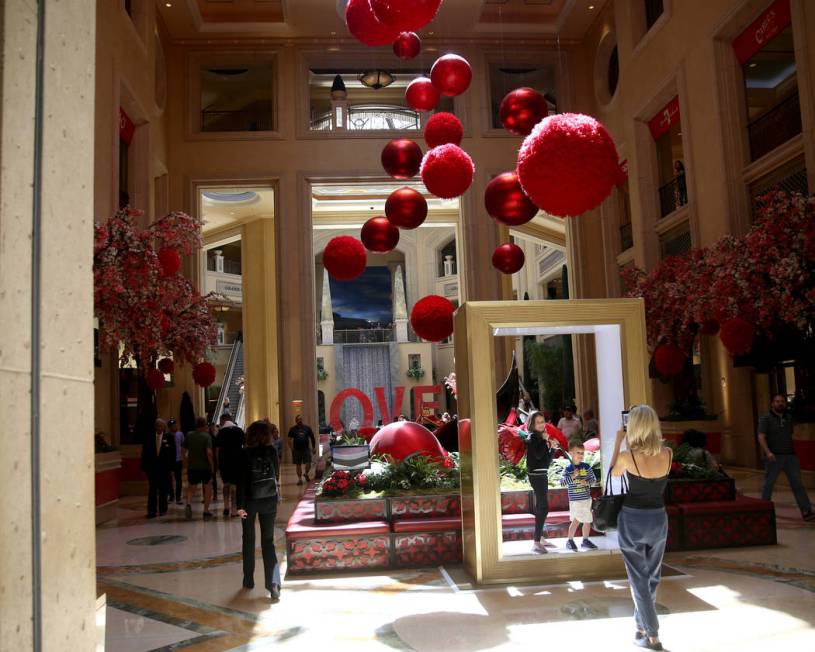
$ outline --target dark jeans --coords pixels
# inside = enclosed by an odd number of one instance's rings
[[[667,537],[668,521],[665,509],[635,509],[623,506],[618,517],[618,542],[624,559],[635,609],[634,615],[637,628],[652,637],[658,636],[659,625],[656,608],[656,593],[661,577],[661,568]]]
[[[544,533],[545,522],[549,512],[548,497],[548,473],[532,473],[528,475],[529,482],[533,489],[534,493],[534,512],[535,518],[534,541],[539,541]]]
[[[255,554],[255,517],[260,523],[262,556],[263,556],[265,587],[270,591],[273,584],[280,584],[278,565],[274,544],[274,524],[276,516],[276,501],[265,501],[261,511],[250,503],[246,509],[248,516],[242,520],[243,536],[242,556],[243,562],[244,584],[254,584]]]
[[[156,515],[157,511],[156,508],[158,502],[158,512],[163,515],[168,509],[169,477],[169,471],[162,469],[150,472],[148,475],[148,503],[147,507],[148,515]]]
[[[171,501],[182,501],[182,461],[176,461],[173,469],[173,473],[175,482],[175,488],[173,485],[173,481],[171,478],[169,484],[169,496]]]
[[[770,500],[773,492],[774,485],[782,469],[787,477],[796,501],[802,514],[810,513],[812,507],[807,492],[801,480],[800,462],[795,454],[786,455],[778,454],[773,462],[765,461],[766,474],[761,499]]]

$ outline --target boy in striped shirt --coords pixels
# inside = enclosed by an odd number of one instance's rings
[[[578,439],[572,439],[569,443],[569,453],[572,463],[564,469],[561,479],[561,485],[568,487],[569,507],[571,521],[569,526],[566,547],[574,552],[578,550],[573,538],[579,524],[582,524],[583,539],[580,548],[587,550],[594,550],[598,547],[590,541],[589,536],[592,520],[590,487],[595,483],[596,478],[590,466],[583,461],[585,452],[583,443]]]

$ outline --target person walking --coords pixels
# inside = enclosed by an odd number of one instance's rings
[[[174,465],[175,457],[175,444],[173,436],[167,431],[166,421],[160,419],[155,419],[153,436],[147,436],[143,443],[140,460],[140,468],[147,475],[148,483],[147,519],[155,518],[157,514],[157,507],[159,516],[166,514],[168,507],[169,477]]]
[[[261,549],[263,558],[265,587],[270,592],[272,604],[280,600],[281,582],[279,568],[274,543],[274,526],[279,496],[279,480],[280,466],[277,451],[273,444],[278,427],[262,419],[252,423],[246,431],[246,448],[242,450],[239,465],[237,491],[238,514],[242,520],[243,588],[254,589],[255,551],[255,519],[259,521],[261,536]]]
[[[197,417],[196,422],[196,430],[187,433],[183,443],[187,458],[187,480],[185,518],[189,521],[192,517],[192,510],[191,505],[193,489],[197,484],[202,486],[204,504],[203,519],[208,520],[214,515],[209,511],[211,498],[211,488],[210,483],[212,475],[213,459],[212,444],[206,417]]]
[[[309,483],[309,474],[312,460],[312,456],[316,454],[316,443],[313,431],[309,426],[303,424],[302,415],[297,415],[295,419],[295,425],[291,427],[288,433],[288,438],[290,449],[292,453],[292,460],[296,466],[296,471],[298,478],[298,485],[303,485],[303,471],[302,467],[305,466],[305,481]]]
[[[618,540],[625,564],[635,608],[634,615],[636,626],[634,645],[652,650],[663,650],[659,637],[659,626],[656,608],[656,592],[661,579],[661,569],[668,531],[668,521],[664,503],[664,494],[672,461],[672,449],[663,445],[659,419],[655,411],[648,404],[631,407],[627,428],[618,430],[610,466],[612,477],[627,476],[628,486],[618,518]],[[625,440],[627,451],[620,451]]]
[[[175,443],[176,457],[173,469],[173,473],[175,484],[173,487],[173,478],[170,479],[169,488],[169,497],[170,501],[178,505],[183,504],[182,497],[182,487],[183,445],[184,434],[178,427],[175,419],[171,419],[167,421],[167,426],[174,439]]]
[[[782,394],[775,394],[772,399],[770,411],[759,418],[758,431],[758,440],[765,459],[766,474],[762,492],[762,500],[771,500],[775,483],[782,470],[785,472],[797,504],[805,521],[815,521],[815,515],[806,490],[801,479],[800,463],[793,447],[793,425],[791,417],[787,413],[787,398]]]
[[[223,413],[220,419],[220,426],[216,439],[216,459],[223,485],[223,517],[237,516],[236,488],[238,477],[241,452],[244,445],[245,436],[243,430],[234,423],[228,413]]]
[[[535,506],[534,510],[535,520],[533,551],[540,553],[547,553],[546,542],[544,536],[545,522],[549,512],[548,497],[548,470],[553,458],[553,450],[560,448],[557,440],[551,438],[546,430],[546,420],[541,412],[535,412],[530,415],[528,422],[527,458],[528,480],[534,492]]]
[[[582,424],[580,420],[576,415],[576,408],[574,405],[570,405],[563,408],[564,415],[558,422],[557,427],[564,435],[567,439],[571,439],[579,433],[582,428]]]

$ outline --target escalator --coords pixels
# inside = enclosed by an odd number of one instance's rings
[[[233,345],[213,417],[216,422],[224,412],[229,412],[232,416],[232,421],[242,428],[244,427],[243,418],[244,412],[243,405],[244,395],[240,390],[241,379],[244,375],[243,341],[239,338]]]

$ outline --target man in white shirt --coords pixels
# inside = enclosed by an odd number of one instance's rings
[[[562,408],[564,415],[558,422],[557,427],[564,435],[568,439],[570,439],[582,430],[582,425],[580,419],[575,416],[576,407],[573,405]]]

